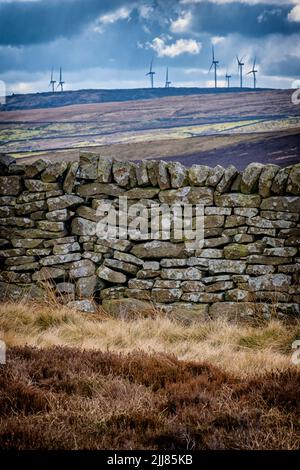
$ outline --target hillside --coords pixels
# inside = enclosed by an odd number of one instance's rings
[[[195,94],[233,93],[237,92],[240,93],[248,92],[253,90],[249,88],[243,88],[243,91],[238,88],[219,88],[217,91],[213,88],[181,88],[171,87],[173,88],[135,89],[120,89],[106,90],[96,89],[59,92],[54,93],[50,92],[25,94],[15,94],[7,97],[6,105],[0,105],[0,111],[6,111],[26,109],[49,108],[73,105],[78,104],[103,103],[114,102],[130,101],[168,97],[197,95]],[[266,91],[268,89],[257,89],[256,92]]]

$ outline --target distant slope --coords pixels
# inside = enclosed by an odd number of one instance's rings
[[[105,90],[97,89],[59,92],[53,93],[52,92],[28,94],[15,94],[7,97],[5,105],[0,105],[0,111],[8,111],[32,109],[37,109],[52,108],[80,104],[116,102],[139,100],[167,97],[197,95],[197,94],[236,93],[255,91],[250,88],[219,88],[217,90],[213,88],[173,88],[135,89]],[[272,89],[261,89],[254,90],[258,93]]]

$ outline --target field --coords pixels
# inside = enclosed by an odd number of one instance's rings
[[[0,449],[174,449],[178,450],[211,449],[298,449],[300,444],[299,402],[300,382],[299,369],[291,363],[291,345],[300,332],[300,324],[296,320],[288,325],[275,319],[255,324],[236,324],[221,320],[195,324],[189,327],[166,318],[154,311],[152,317],[132,320],[120,320],[108,317],[103,312],[90,316],[50,304],[22,303],[3,303],[0,308],[0,338],[6,341],[8,350],[6,366],[1,366],[0,411]]]
[[[182,92],[182,96],[162,96],[157,90],[157,97],[153,99],[153,91],[149,99],[141,99],[144,95],[138,97],[134,93],[121,96],[117,92],[107,101],[98,103],[71,104],[61,107],[57,101],[51,107],[51,94],[46,94],[47,101],[36,102],[36,106],[50,106],[44,108],[28,109],[29,95],[24,95],[23,102],[20,97],[12,106],[9,101],[7,107],[8,111],[0,111],[0,151],[8,153],[19,159],[28,161],[44,156],[52,160],[61,159],[74,160],[83,150],[123,159],[137,160],[147,158],[160,158],[177,160],[189,166],[195,163],[227,165],[231,163],[242,169],[251,161],[259,161],[265,163],[278,163],[281,167],[300,161],[300,141],[299,137],[300,123],[299,107],[291,103],[291,91],[266,90],[257,92],[203,93],[192,95]],[[88,100],[88,92],[83,96],[72,95],[75,102]],[[125,101],[113,101],[121,98]]]

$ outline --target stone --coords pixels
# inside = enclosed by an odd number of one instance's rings
[[[292,257],[296,255],[298,250],[296,249],[298,248],[290,247],[277,247],[273,248],[265,248],[262,255],[271,256],[288,257]]]
[[[130,241],[126,240],[117,240],[119,239],[114,240],[114,239],[109,240],[104,240],[98,239],[98,243],[100,244],[100,243],[104,246],[115,250],[120,252],[120,251],[124,252],[128,252],[132,247],[132,243]]]
[[[103,258],[104,257],[100,254],[97,254],[92,251],[84,251],[82,254],[82,258],[91,260],[93,262],[97,264],[100,264]]]
[[[218,273],[233,273],[242,274],[245,272],[246,268],[246,263],[242,261],[230,260],[209,260],[209,272],[213,274]]]
[[[119,284],[123,284],[127,281],[127,277],[123,273],[117,272],[111,269],[106,266],[101,266],[97,271],[97,276],[101,279],[105,280],[109,282]]]
[[[154,286],[155,288],[166,289],[179,289],[181,285],[181,283],[180,281],[172,280],[164,280],[158,279],[154,281],[146,281],[149,282],[154,282]]]
[[[62,282],[56,284],[56,292],[62,295],[67,295],[71,297],[74,297],[75,293],[75,285],[69,282]]]
[[[199,297],[198,301],[200,302],[207,303],[222,302],[224,299],[224,295],[226,295],[222,292],[214,293],[208,293],[204,292],[199,294]]]
[[[257,192],[258,190],[259,179],[262,171],[264,167],[264,165],[259,163],[253,162],[248,165],[243,172],[242,177],[240,188],[241,192],[245,194],[249,194]]]
[[[45,201],[43,200],[39,200],[41,201],[34,201],[30,203],[21,204],[17,204],[15,207],[16,215],[23,215],[28,214],[39,211],[43,211],[47,209],[47,206]]]
[[[121,286],[123,287],[115,287],[104,289],[106,288],[102,288],[100,292],[100,296],[101,300],[119,299],[123,299],[127,297],[127,293],[128,291],[127,287]],[[105,281],[102,281],[99,279],[100,283]]]
[[[29,256],[36,256],[40,257],[45,256],[49,256],[51,253],[51,249],[41,248],[40,249],[36,248],[34,249],[27,249],[26,251],[26,255]]]
[[[249,249],[247,245],[240,244],[236,243],[238,244],[230,244],[224,247],[224,257],[229,260],[232,259],[236,259],[236,260],[247,257],[250,254]]]
[[[295,164],[291,169],[287,183],[286,191],[291,194],[298,195],[300,194],[300,164]]]
[[[231,302],[247,302],[251,301],[251,294],[246,290],[240,289],[236,288],[238,289],[232,289],[225,292],[225,300]]]
[[[184,244],[174,244],[170,242],[158,241],[152,241],[150,242],[143,243],[135,245],[130,252],[137,257],[142,259],[153,258],[176,258],[176,257],[180,258],[185,256],[185,248]]]
[[[286,190],[287,180],[288,182],[289,174],[291,169],[289,168],[283,168],[279,170],[274,179],[271,187],[271,191],[276,194],[281,195],[285,194]]]
[[[15,206],[17,198],[13,196],[0,196],[0,207],[3,206]]]
[[[158,195],[158,194],[160,190],[157,188],[134,188],[125,192],[123,195],[129,199],[139,199],[137,200],[144,199],[151,199]]]
[[[184,302],[192,302],[196,303],[199,302],[200,294],[200,293],[193,292],[191,293],[183,293],[181,297],[181,300]]]
[[[79,165],[79,163],[75,161],[76,162],[73,162],[69,163],[66,175],[63,184],[63,189],[64,193],[70,194],[74,192],[76,177]]]
[[[149,180],[152,186],[157,186],[158,184],[158,177],[157,179],[158,172],[159,160],[146,160],[147,169],[148,173]]]
[[[220,194],[225,193],[230,190],[230,188],[232,184],[238,173],[237,169],[232,165],[229,165],[225,170],[223,175],[220,181],[217,185],[216,189]]]
[[[195,267],[195,266],[199,267],[200,271],[202,269],[207,270],[208,268],[209,259],[207,258],[198,258],[197,256],[199,252],[196,249],[196,257],[193,256],[188,258],[187,261],[187,265],[191,267]],[[201,253],[201,250],[200,251]]]
[[[284,257],[276,257],[260,255],[252,255],[248,257],[247,262],[249,264],[255,264],[269,265],[273,266],[283,264],[287,264],[292,262],[292,258]]]
[[[128,281],[128,287],[131,289],[138,289],[140,290],[147,289],[145,290],[150,289],[153,287],[154,281],[150,280],[142,280],[136,279],[132,279]]]
[[[27,178],[34,178],[39,175],[42,171],[44,171],[51,162],[49,160],[43,159],[39,159],[30,164],[31,165],[26,165],[25,170],[25,174]]]
[[[8,226],[21,227],[27,228],[31,228],[34,226],[34,222],[31,220],[25,217],[10,217],[8,218],[0,218],[0,225]]]
[[[97,308],[96,304],[92,301],[86,299],[84,300],[80,300],[72,301],[67,303],[67,307],[73,310],[77,310],[81,312],[88,313],[95,313],[97,312]]]
[[[16,196],[20,193],[21,189],[21,181],[19,176],[0,176],[0,195],[3,196]]]
[[[1,271],[0,274],[0,281],[3,282],[11,284],[15,283],[20,284],[30,284],[32,279],[32,275],[29,273],[17,273],[10,271]]]
[[[189,170],[188,174],[190,183],[193,186],[204,186],[207,179],[210,173],[211,168],[205,165],[192,165],[192,166]]]
[[[171,319],[188,326],[191,326],[197,323],[203,322],[208,319],[208,304],[199,304],[188,302],[176,302],[164,306],[160,304],[156,304],[164,310]]]
[[[3,175],[7,175],[9,171],[9,168],[10,166],[15,164],[16,162],[17,161],[10,156],[5,154],[0,154],[0,174]]]
[[[89,153],[85,153],[80,155],[78,174],[79,178],[91,180],[93,180],[97,179],[98,167],[98,156],[94,154]]]
[[[197,251],[197,256],[204,258],[222,258],[223,256],[223,250],[219,249],[205,248],[207,249],[204,249]]]
[[[97,177],[97,181],[101,183],[110,183],[112,180],[112,170],[113,160],[108,158],[103,157],[99,157],[98,164]]]
[[[47,221],[43,220],[45,221],[38,221],[37,220],[36,225],[38,229],[47,231],[52,232],[60,232],[64,230],[65,228],[65,226],[63,222],[57,222]]]
[[[180,289],[164,289],[154,288],[151,293],[151,298],[153,302],[171,303],[180,300],[180,298],[182,294],[182,290]]]
[[[29,192],[43,192],[48,191],[59,190],[60,188],[58,183],[49,183],[38,180],[28,179],[24,179],[24,183],[26,187]]]
[[[88,206],[82,206],[84,205],[80,206],[79,206],[76,211],[76,215],[80,217],[91,221],[96,222],[100,221],[103,216],[100,211],[94,209]]]
[[[88,197],[100,195],[104,195],[116,197],[120,196],[125,193],[125,189],[120,187],[115,184],[109,183],[99,183],[95,182],[93,183],[89,183],[77,186],[76,191],[78,195],[84,197]]]
[[[91,236],[95,235],[97,232],[97,223],[95,222],[90,221],[81,217],[75,217],[72,221],[71,228],[71,232],[76,235]]]
[[[95,266],[93,262],[87,259],[83,260],[80,260],[76,261],[71,264],[69,274],[70,278],[75,278],[73,279],[88,277],[94,275],[96,270]]]
[[[167,268],[178,267],[186,267],[187,265],[187,261],[188,260],[179,258],[180,259],[173,258],[175,259],[166,259],[162,258],[160,262],[161,267]]]
[[[138,280],[139,279],[149,279],[156,278],[160,275],[160,271],[155,270],[151,270],[147,269],[148,270],[141,269],[143,270],[138,271],[136,276]]]
[[[291,283],[291,277],[284,274],[268,274],[265,275],[249,279],[249,287],[250,291],[254,292],[259,291],[268,291],[287,292]]]
[[[42,300],[46,294],[43,289],[33,284],[27,285],[19,285],[4,283],[0,283],[0,299],[7,299],[17,301],[21,299],[37,299]]]
[[[205,215],[211,215],[226,216],[224,215],[230,216],[232,211],[232,209],[231,208],[221,207],[205,207]],[[228,217],[227,218],[228,220]]]
[[[80,246],[78,242],[74,242],[72,243],[58,244],[53,247],[53,253],[54,255],[59,254],[66,254],[72,252],[76,252],[76,251],[80,252]]]
[[[210,284],[214,283],[230,281],[232,278],[232,276],[228,275],[219,275],[215,276],[203,277],[202,282],[205,284]]]
[[[113,164],[113,168],[112,168],[114,180],[119,186],[124,187],[128,187],[130,184],[130,175],[131,167],[129,162],[127,162],[115,161]]]
[[[223,246],[230,242],[230,238],[226,235],[222,235],[221,237],[214,237],[209,239],[205,239],[204,242],[204,247],[209,248],[211,248],[219,246]]]
[[[112,268],[118,271],[121,271],[127,274],[136,275],[139,268],[135,265],[121,261],[114,259],[109,259],[109,258],[105,260],[104,265],[110,268]]]
[[[225,217],[221,215],[211,215],[207,216],[204,216],[204,225],[205,229],[210,228],[214,228],[223,227],[225,222]]]
[[[253,208],[260,207],[261,201],[261,197],[258,195],[234,194],[236,193],[228,194],[219,194],[215,193],[215,205],[223,207],[234,207],[234,208],[238,207]]]
[[[25,255],[25,249],[23,248],[16,248],[14,249],[9,249],[1,251],[1,258],[7,258],[20,256]]]
[[[209,186],[216,187],[220,181],[224,174],[225,170],[222,166],[218,165],[217,166],[210,170],[210,172],[206,182],[206,185]]]
[[[262,310],[264,311],[264,306],[257,304],[249,302],[218,302],[212,304],[209,309],[209,316],[214,319],[221,318],[235,319],[241,317],[241,318],[246,317],[252,317]],[[265,312],[268,313],[268,306],[266,306]]]
[[[147,162],[146,160],[142,160],[136,164],[136,174],[137,182],[138,186],[148,186],[150,185],[149,176],[148,178]]]
[[[160,263],[157,261],[145,261],[143,265],[143,269],[145,270],[149,270],[156,271],[160,270]]]
[[[163,279],[178,280],[199,280],[202,278],[202,274],[200,270],[194,267],[190,267],[190,268],[183,269],[169,268],[163,268],[161,271],[161,278]]]
[[[256,217],[254,216],[258,215],[259,211],[257,208],[244,208],[236,207],[238,208],[234,208],[234,215],[236,216],[240,216],[248,218]]]
[[[7,266],[7,268],[6,269],[10,271],[17,271],[15,272],[24,271],[34,271],[40,268],[39,262],[26,262],[28,263],[17,265]]]
[[[243,176],[239,173],[238,173],[233,181],[231,185],[230,191],[237,192],[241,191],[240,190],[240,188],[242,177]]]
[[[10,257],[5,259],[5,263],[4,261],[5,266],[12,266],[23,265],[29,263],[34,263],[36,260],[37,259],[33,256],[10,256]]]
[[[243,233],[239,234],[234,235],[234,242],[241,244],[245,244],[253,242],[255,238],[254,237],[254,236],[249,234]]]
[[[67,208],[73,208],[83,203],[84,201],[82,198],[75,195],[66,195],[58,197],[48,199],[47,202],[48,209],[50,212],[55,210],[59,210]]]
[[[219,282],[211,283],[205,287],[205,292],[210,293],[214,293],[220,291],[224,291],[232,289],[234,285],[233,282],[227,281],[217,281]]]
[[[228,228],[237,227],[245,225],[246,221],[246,217],[234,215],[232,215],[226,217],[225,228]]]
[[[82,258],[80,253],[72,253],[70,254],[66,254],[49,256],[41,259],[40,262],[41,265],[46,266],[54,265],[58,264],[62,264],[71,262],[78,261]]]
[[[293,196],[289,197],[285,197],[281,196],[283,197],[271,197],[263,200],[261,204],[261,209],[263,210],[286,211],[299,213],[300,211],[300,197]]]
[[[161,160],[159,160],[157,170],[157,181],[160,188],[161,189],[167,189],[171,187],[170,179],[168,171],[168,164],[165,162]]]
[[[53,240],[45,240],[44,242],[44,246],[47,247],[53,246],[53,247],[57,245],[62,245],[70,243],[74,243],[77,241],[77,237],[73,236],[71,236],[67,237],[57,238]]]
[[[260,195],[264,198],[270,197],[271,195],[271,188],[275,177],[281,168],[278,165],[268,164],[263,167],[259,179],[258,191]]]
[[[183,291],[183,292],[187,293],[196,292],[200,292],[204,290],[204,285],[202,282],[198,281],[185,281],[181,283],[181,287]]]
[[[161,203],[168,204],[187,203],[188,201],[188,196],[192,188],[188,187],[182,187],[184,188],[167,190],[160,191],[159,195],[159,199]]]
[[[93,297],[96,290],[97,282],[97,276],[95,275],[91,275],[91,276],[79,278],[76,281],[76,294],[77,298],[83,299],[84,298],[91,298]]]
[[[22,239],[12,239],[11,241],[12,245],[16,248],[26,248],[30,249],[31,248],[35,248],[42,245],[42,244],[44,240],[42,239],[24,239],[20,238]]]
[[[131,319],[137,317],[143,316],[145,317],[149,316],[153,316],[154,309],[151,303],[137,299],[127,298],[129,299],[123,299],[103,300],[102,305],[103,310],[109,315],[116,318],[121,319]]]
[[[35,272],[32,276],[32,280],[35,281],[45,281],[53,279],[63,278],[65,275],[65,270],[60,268],[50,267],[42,267],[39,271]]]
[[[41,179],[42,181],[47,183],[51,182],[55,182],[61,177],[62,177],[67,169],[67,163],[63,161],[59,162],[56,162],[48,165],[41,175]]]
[[[184,167],[181,163],[177,162],[170,162],[172,163],[168,163],[168,169],[170,176],[171,187],[174,188],[179,188],[187,185],[188,183],[188,173],[186,167]]]
[[[45,214],[48,221],[57,222],[63,222],[69,220],[70,216],[70,212],[66,209],[58,209],[60,210],[55,210],[47,213]]]
[[[117,260],[133,264],[139,266],[143,266],[144,262],[142,260],[131,254],[122,252],[115,251],[114,254],[114,258]]]

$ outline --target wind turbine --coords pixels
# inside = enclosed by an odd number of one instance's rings
[[[169,88],[172,82],[170,81],[169,80],[169,75],[168,68],[167,66],[166,75],[165,88]]]
[[[56,81],[55,79],[54,81],[53,74],[53,68],[52,66],[51,73],[51,77],[49,85],[50,86],[52,87],[52,91],[54,94],[55,89],[54,88]]]
[[[232,76],[228,74],[228,70],[227,69],[225,77],[227,81],[227,87],[230,88],[230,80]]]
[[[243,66],[246,65],[242,62],[243,58],[243,56],[240,60],[238,56],[236,56],[237,60],[239,73],[240,77],[240,88],[243,88]]]
[[[60,76],[59,81],[57,87],[58,88],[60,87],[61,88],[61,92],[65,91],[63,89],[63,85],[66,83],[63,81],[62,74],[62,67],[60,67]]]
[[[252,71],[251,69],[247,74],[248,75],[252,73],[253,75],[254,85],[254,89],[256,89],[256,84],[257,82],[256,75],[258,72],[259,71],[255,69],[256,63],[256,56],[253,63]]]
[[[150,64],[150,69],[148,73],[145,75],[150,77],[150,82],[152,90],[154,87],[154,78],[155,72],[153,70],[153,57]]]
[[[219,63],[220,62],[215,59],[214,46],[212,46],[212,61],[211,66],[209,70],[209,73],[214,66],[214,72],[215,88],[217,88],[217,68]]]

